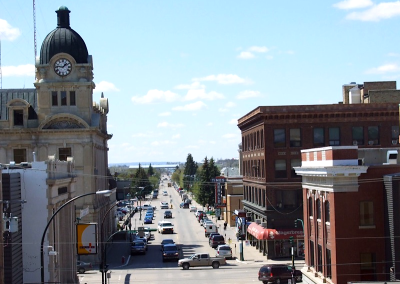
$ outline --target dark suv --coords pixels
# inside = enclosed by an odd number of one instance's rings
[[[288,279],[292,279],[292,272],[297,284],[298,282],[302,282],[302,275],[301,271],[297,270],[293,270],[292,266],[280,264],[268,264],[261,267],[258,274],[258,280],[263,282],[264,284],[271,283],[288,283]]]
[[[213,248],[219,247],[217,246],[219,245],[225,244],[225,241],[223,236],[221,235],[214,235],[210,237],[209,242],[210,246]]]
[[[162,248],[162,253],[163,261],[168,260],[179,260],[179,251],[178,247],[174,244],[164,244]]]

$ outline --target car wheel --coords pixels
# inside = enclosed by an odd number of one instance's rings
[[[213,262],[212,265],[213,269],[218,269],[220,265],[219,262]]]
[[[184,263],[182,266],[184,270],[188,270],[189,268],[189,264],[188,263]]]
[[[79,273],[81,274],[85,273],[85,269],[83,268],[79,268]]]

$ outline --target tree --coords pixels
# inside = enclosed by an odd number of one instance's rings
[[[133,177],[132,186],[134,192],[133,194],[137,196],[141,196],[144,197],[145,195],[150,193],[153,189],[152,185],[146,172],[141,166],[139,163],[139,166]],[[141,187],[145,189],[142,191]]]
[[[215,164],[213,157],[209,160],[205,156],[204,162],[201,168],[200,174],[200,185],[195,187],[194,189],[196,193],[196,199],[198,203],[200,203],[203,207],[207,204],[212,205],[210,204],[215,204],[215,185],[212,181],[215,177],[220,175],[220,171]]]
[[[147,171],[148,175],[149,176],[153,176],[155,173],[153,167],[152,168],[151,164],[150,162],[148,169],[148,173]]]
[[[185,165],[183,175],[183,180],[182,180],[184,189],[185,188],[190,188],[194,180],[194,177],[198,168],[198,166],[196,162],[195,163],[192,156],[189,152]]]

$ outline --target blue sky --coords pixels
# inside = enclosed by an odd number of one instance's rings
[[[36,26],[38,55],[44,37],[56,27],[56,10],[63,5],[70,9],[70,26],[83,37],[94,62],[95,101],[99,101],[101,91],[109,99],[108,130],[114,136],[109,142],[109,163],[168,161],[185,161],[189,152],[197,162],[211,157],[218,158],[238,158],[238,145],[242,140],[236,121],[260,105],[330,104],[342,101],[341,86],[350,82],[362,83],[368,81],[397,80],[400,76],[400,1],[349,0],[345,1],[311,0],[306,1],[228,0],[172,0],[80,1],[36,0]],[[0,25],[2,80],[2,88],[34,88],[34,54],[32,1],[20,0],[0,0]]]

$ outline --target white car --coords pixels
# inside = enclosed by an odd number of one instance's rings
[[[158,233],[164,234],[165,233],[174,233],[173,224],[171,222],[167,221],[160,221],[158,224]]]
[[[231,259],[232,257],[232,250],[230,246],[228,245],[218,245],[218,246],[216,250],[216,257],[223,257],[227,259]]]
[[[164,196],[168,196],[168,192],[167,191],[163,191],[162,195]]]
[[[197,207],[193,206],[190,207],[190,212],[197,212]]]
[[[163,209],[168,209],[169,208],[168,203],[169,202],[160,202],[160,208]]]

